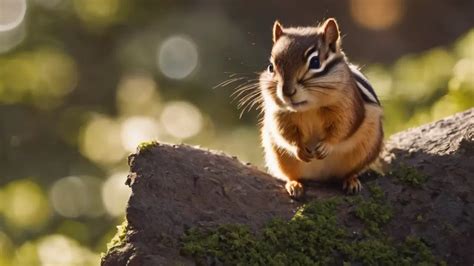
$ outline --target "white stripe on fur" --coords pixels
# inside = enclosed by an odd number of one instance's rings
[[[360,83],[357,80],[356,82],[358,87],[364,94],[365,95],[373,102],[376,103],[378,103],[376,99],[372,93]]]
[[[378,103],[376,96],[377,95],[374,95],[375,92],[372,93],[371,91],[362,84],[361,83],[356,81],[358,87],[369,99],[375,103]],[[350,64],[350,68],[353,74],[357,75],[357,76],[363,80],[368,84],[370,84],[370,83],[367,79],[360,71],[357,66]]]

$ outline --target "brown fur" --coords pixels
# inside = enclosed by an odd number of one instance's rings
[[[272,173],[285,180],[294,181],[304,178],[323,180],[330,178],[344,179],[348,180],[345,184],[359,185],[358,189],[348,188],[357,191],[361,187],[355,175],[366,168],[377,157],[382,145],[383,133],[381,121],[382,109],[377,105],[365,103],[356,85],[340,45],[339,29],[335,20],[329,19],[320,27],[292,28],[283,28],[279,23],[274,26],[274,43],[271,60],[275,73],[264,72],[260,75],[264,115],[262,126],[262,142],[265,150],[267,165]],[[321,76],[314,76],[307,66],[305,54],[313,46],[318,50],[321,63],[330,58],[344,58]],[[313,158],[309,163],[308,156],[314,156],[322,159]],[[296,92],[295,97],[287,92]]]

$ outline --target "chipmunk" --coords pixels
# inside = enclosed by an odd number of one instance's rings
[[[357,67],[349,63],[341,48],[341,39],[338,25],[335,19],[331,18],[316,27],[292,27],[284,28],[277,20],[273,27],[273,44],[269,65],[266,71],[261,73],[259,79],[260,92],[263,99],[263,116],[261,130],[261,135],[266,164],[270,173],[286,182],[285,187],[291,197],[297,199],[305,195],[301,180],[315,180],[319,181],[340,180],[344,191],[357,194],[362,188],[358,176],[378,155],[382,147],[383,137],[382,121],[383,111],[377,96],[367,80]]]

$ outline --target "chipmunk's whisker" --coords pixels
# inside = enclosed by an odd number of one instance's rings
[[[251,74],[231,73],[228,80],[225,80],[213,88],[224,87],[231,85],[237,84],[234,89],[230,96],[232,98],[231,102],[237,102],[237,107],[240,111],[239,117],[241,118],[245,112],[247,112],[253,109],[259,110],[261,115],[263,108],[263,98],[260,87],[262,86],[271,88],[275,86],[277,82],[271,78],[261,76],[261,73],[252,73],[258,76],[258,78],[251,77],[250,78]]]
[[[236,100],[241,98],[242,96],[245,97],[249,94],[258,93],[259,93],[258,87],[260,86],[257,84],[247,84],[249,85],[245,85],[245,86],[238,89],[230,95],[233,99],[232,102]]]
[[[258,88],[258,84],[248,84],[235,90],[231,95],[231,97],[239,97],[244,93],[255,90]]]
[[[243,77],[238,77],[236,78],[231,78],[224,81],[214,86],[213,89],[219,88],[220,87],[224,87],[228,85],[238,81],[246,79]]]
[[[261,97],[256,97],[253,101],[252,99],[252,103],[249,107],[249,111],[250,110],[255,107],[258,111],[258,109],[262,109],[262,107],[261,103],[263,103],[263,98]]]
[[[243,107],[240,113],[239,118],[242,118],[243,114],[247,111],[250,111],[257,103],[257,106],[261,106],[262,101],[263,103],[263,98],[259,94],[255,95],[247,101],[245,105]],[[256,108],[259,109],[259,107]]]
[[[259,83],[257,82],[252,81],[248,81],[236,87],[235,90],[238,91],[243,90],[247,88],[255,86],[259,86]]]
[[[243,106],[248,102],[252,100],[254,98],[259,96],[261,95],[257,92],[252,92],[254,93],[249,93],[249,94],[243,97],[242,98],[239,103],[238,106],[239,108]]]
[[[253,98],[259,95],[260,95],[260,93],[256,91],[251,93],[250,93],[246,95],[239,100],[238,108],[241,108],[243,106],[249,101]]]
[[[225,80],[222,82],[213,87],[213,89],[215,89],[221,87],[225,87],[236,82],[243,81],[245,81],[245,83],[251,81],[258,81],[258,78],[253,78],[253,75],[248,73],[230,73],[229,75],[229,79]],[[251,75],[252,77],[252,78],[250,77]]]

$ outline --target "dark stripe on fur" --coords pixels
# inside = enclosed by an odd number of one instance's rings
[[[332,68],[342,61],[343,58],[342,57],[338,57],[329,62],[321,72],[313,74],[312,78],[320,77],[326,75],[331,69]]]
[[[376,102],[375,102],[371,99],[364,93],[362,87],[361,89],[357,83],[358,90],[359,89],[362,96],[365,102],[372,103],[379,105],[380,105],[380,102],[372,86],[370,85],[365,77],[361,77],[359,74],[352,71],[353,75],[357,82],[359,82],[376,100]]]

